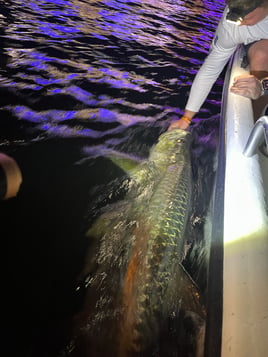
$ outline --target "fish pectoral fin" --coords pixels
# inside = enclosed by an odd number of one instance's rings
[[[128,173],[139,165],[143,160],[133,156],[120,154],[112,154],[110,153],[107,157],[117,166],[123,170],[124,172]]]
[[[206,315],[206,311],[204,302],[203,297],[196,284],[188,273],[180,263],[179,270],[177,278],[177,285],[179,289],[179,295],[181,299],[180,302],[180,307],[185,311],[190,311],[197,314],[202,318],[205,319]]]
[[[174,338],[168,344],[175,343],[179,355],[204,356],[205,327],[206,325],[206,311],[204,302],[197,286],[191,277],[180,263],[177,271],[175,285],[178,300],[173,313],[169,320],[170,324],[174,332]]]
[[[117,166],[127,173],[136,167],[145,160],[145,159],[134,155],[128,154],[118,151],[110,149],[105,149],[107,150],[102,150],[102,152],[103,156],[110,160]]]

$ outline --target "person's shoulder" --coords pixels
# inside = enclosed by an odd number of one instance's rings
[[[228,36],[233,36],[237,29],[236,28],[237,25],[234,24],[227,21],[227,17],[226,19],[229,10],[228,6],[226,6],[223,11],[222,16],[219,23],[218,27],[219,27],[218,31],[222,34],[221,35],[225,34]]]
[[[223,24],[221,25],[227,28],[232,28],[232,26],[233,24],[227,21],[227,14],[229,10],[228,6],[227,5],[224,9],[224,10],[222,14],[221,21],[220,19],[220,24]]]
[[[226,21],[226,17],[228,12],[229,12],[229,8],[230,7],[226,6],[225,7],[222,14],[222,19]]]

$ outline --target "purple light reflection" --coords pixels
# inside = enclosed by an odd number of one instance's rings
[[[61,25],[51,24],[52,23],[38,21],[37,24],[39,24],[38,28],[39,28],[40,33],[42,33],[49,36],[53,38],[63,38],[67,39],[69,38],[69,34],[74,33],[78,33],[79,31],[80,30],[72,27],[70,27]]]

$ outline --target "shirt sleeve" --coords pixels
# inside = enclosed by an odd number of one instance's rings
[[[186,105],[186,109],[197,113],[206,99],[213,85],[219,76],[231,56],[237,48],[238,43],[234,41],[232,34],[235,30],[237,25],[228,23],[226,20],[226,9],[216,31],[214,38],[211,45],[210,52],[196,75],[191,87],[189,98]]]

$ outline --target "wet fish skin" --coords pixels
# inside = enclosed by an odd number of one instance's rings
[[[188,131],[177,130],[163,134],[149,157],[149,161],[154,162],[158,178],[158,182],[142,215],[138,220],[139,224],[135,229],[135,242],[132,248],[132,252],[127,269],[123,289],[123,301],[122,305],[126,307],[123,316],[120,343],[120,355],[127,355],[128,351],[139,351],[152,342],[159,332],[159,321],[164,320],[172,313],[173,309],[177,309],[177,297],[175,285],[181,269],[179,265],[184,255],[185,238],[185,229],[191,206],[192,178],[190,154],[191,135]]]
[[[185,229],[191,209],[192,178],[190,152],[192,137],[190,132],[177,129],[161,135],[156,145],[151,149],[149,157],[129,172],[129,191],[123,201],[108,207],[88,231],[89,236],[99,239],[100,244],[94,258],[90,254],[84,270],[85,275],[93,268],[92,259],[95,263],[94,273],[87,291],[84,309],[76,318],[75,343],[80,351],[83,345],[83,353],[78,356],[103,356],[108,354],[112,356],[141,356],[156,343],[169,317],[182,309],[197,312],[201,314],[205,313],[194,285],[180,264],[184,256],[186,234]],[[112,161],[117,162],[116,156]]]

